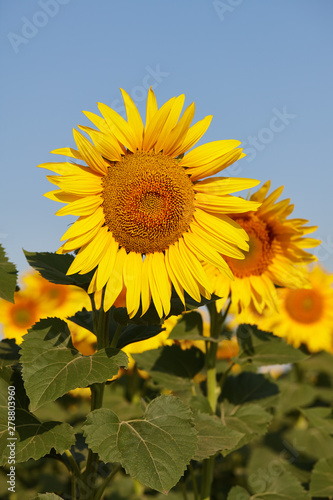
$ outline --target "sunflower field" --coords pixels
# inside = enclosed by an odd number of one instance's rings
[[[208,129],[212,115],[193,123],[195,111],[194,102],[183,111],[185,95],[176,96],[159,106],[152,87],[147,93],[146,114],[143,120],[131,96],[121,89],[127,119],[105,104],[98,103],[99,114],[84,112],[93,125],[74,128],[75,149],[66,147],[51,152],[61,158],[38,166],[52,172],[46,178],[56,187],[44,196],[63,205],[55,215],[78,217],[62,236],[57,252],[24,252],[30,269],[19,278],[15,265],[0,245],[0,320],[1,448],[0,497],[6,500],[160,500],[166,497],[172,500],[307,500],[333,497],[333,277],[318,264],[312,250],[321,243],[311,235],[317,229],[306,220],[294,217],[292,200],[282,198],[283,186],[272,186],[270,180],[229,176],[227,168],[245,156],[239,140],[218,140],[197,145]]]

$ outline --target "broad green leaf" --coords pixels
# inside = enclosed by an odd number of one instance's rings
[[[333,434],[333,415],[332,408],[322,407],[317,407],[313,408],[303,409],[301,411],[311,424],[313,426],[319,430],[325,432],[329,434]],[[332,454],[333,456],[333,449]]]
[[[74,429],[69,424],[54,421],[48,422],[41,422],[31,413],[27,410],[19,408],[15,409],[15,430],[8,428],[8,407],[0,407],[0,433],[1,465],[5,465],[8,460],[10,447],[7,445],[12,445],[12,449],[15,450],[15,458],[17,463],[25,462],[31,458],[36,460],[48,453],[54,448],[58,453],[62,453],[71,446],[75,441]]]
[[[293,410],[310,404],[314,401],[316,397],[316,393],[315,389],[311,386],[307,384],[292,382],[288,380],[282,380],[277,382],[280,390],[279,396],[276,401],[276,409],[277,413],[281,414],[285,414]]]
[[[252,481],[257,481],[261,478],[268,477],[276,477],[283,473],[288,471],[298,479],[302,483],[307,483],[310,478],[310,474],[308,470],[298,468],[296,465],[296,461],[299,456],[299,453],[288,446],[286,442],[282,439],[280,434],[268,435],[268,441],[270,444],[270,449],[261,444],[252,449],[250,459],[247,466],[248,482],[250,487]]]
[[[132,355],[140,368],[148,372],[155,382],[171,390],[183,390],[191,386],[193,377],[204,367],[204,354],[198,349],[194,347],[184,350],[178,345],[172,345]]]
[[[257,437],[266,433],[268,426],[272,420],[272,416],[260,406],[256,404],[247,404],[240,406],[235,406],[227,402],[223,402],[221,405],[221,420],[224,425],[231,429],[243,434],[243,436],[237,444],[236,449],[251,441]]]
[[[263,375],[250,372],[243,372],[236,376],[228,376],[225,382],[223,389],[222,396],[227,399],[232,403],[236,405],[245,403],[250,401],[264,398],[275,395],[279,392],[278,386],[274,383],[270,381]]]
[[[301,361],[300,368],[305,371],[317,373],[323,372],[333,377],[333,355],[327,352],[314,353],[310,358],[309,358],[302,362]]]
[[[252,498],[250,494],[249,494],[247,490],[240,486],[236,486],[232,487],[228,495],[227,500],[249,500]]]
[[[238,357],[239,361],[253,364],[256,366],[283,364],[299,362],[307,358],[308,357],[299,350],[288,344],[281,338],[275,336],[271,333],[258,330],[255,325],[241,324],[237,330],[237,337],[241,347],[241,351]]]
[[[143,484],[165,494],[177,483],[191,459],[195,453],[197,441],[196,434],[191,421],[192,414],[190,409],[175,396],[160,396],[147,405],[144,418],[127,421],[120,421],[116,414],[110,410],[104,409],[95,410],[88,415],[86,423],[83,428],[88,445],[94,452],[98,452],[103,462],[120,462],[128,474]]]
[[[320,459],[315,465],[312,474],[310,485],[310,493],[312,497],[327,498],[333,496],[333,457],[329,458]]]
[[[196,311],[191,311],[180,318],[175,326],[169,335],[169,339],[186,340],[203,340],[203,323],[201,314]]]
[[[155,336],[162,332],[162,331],[166,329],[159,325],[150,325],[146,326],[140,325],[130,324],[122,331],[118,341],[117,346],[120,349],[132,343],[141,341],[146,340]]]
[[[90,356],[82,356],[72,345],[70,333],[65,322],[56,318],[47,318],[34,325],[28,334],[24,336],[21,359],[23,370],[23,376],[26,390],[30,400],[32,411],[48,402],[53,401],[70,390],[79,387],[86,387],[94,383],[104,382],[116,375],[120,366],[127,366],[128,359],[125,353],[117,349],[102,349]]]
[[[63,500],[62,497],[60,497],[57,495],[53,493],[40,493],[31,500]]]
[[[121,333],[116,347],[120,349],[132,343],[137,342],[151,338],[159,334],[159,333],[165,329],[160,325],[149,325],[145,326],[143,325],[129,324],[125,323],[124,327]],[[92,311],[88,311],[84,308],[83,310],[78,312],[73,316],[68,319],[74,323],[94,333],[93,318]],[[111,342],[119,324],[114,320],[114,316],[117,318],[116,308],[112,307],[111,310],[111,318],[109,324],[109,341]]]
[[[299,428],[289,429],[284,434],[285,441],[298,453],[318,460],[322,458],[330,458],[333,454],[333,437],[313,427],[298,429]]]
[[[16,344],[15,339],[4,339],[0,341],[0,368],[7,366],[12,366],[18,363],[19,359],[19,351],[20,349],[18,345]]]
[[[310,500],[309,494],[305,491],[296,477],[289,472],[276,473],[276,471],[271,472],[267,471],[255,478],[249,479],[249,485],[254,494],[250,498],[273,500]]]
[[[14,264],[9,261],[1,244],[0,245],[0,298],[4,299],[10,302],[14,303],[14,294],[17,284],[17,270]]]
[[[202,413],[197,413],[194,418],[194,424],[197,432],[198,444],[194,459],[200,461],[214,455],[220,451],[229,450],[237,447],[238,443],[245,434],[234,430],[224,424],[215,416]]]
[[[87,290],[93,275],[93,271],[86,274],[78,274],[66,275],[67,272],[74,259],[74,256],[69,254],[59,254],[47,252],[29,252],[24,250],[24,253],[29,265],[39,272],[42,276],[44,278],[52,283],[64,285],[75,285]]]

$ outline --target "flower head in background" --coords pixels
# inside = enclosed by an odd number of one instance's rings
[[[287,219],[294,209],[289,199],[276,202],[283,190],[283,186],[267,195],[270,185],[269,180],[255,193],[251,196],[250,200],[261,202],[261,207],[255,212],[251,211],[243,214],[234,214],[231,218],[249,234],[249,251],[243,260],[236,259],[223,255],[235,277],[234,281],[229,280],[216,269],[211,266],[204,266],[214,283],[214,293],[224,298],[216,302],[220,311],[231,292],[232,306],[239,311],[252,305],[260,314],[266,307],[276,309],[277,297],[275,285],[294,289],[306,286],[307,280],[303,265],[317,259],[303,249],[318,246],[321,241],[304,236],[317,228],[303,225],[309,221],[301,219]]]
[[[32,326],[42,318],[51,317],[57,317],[61,319],[74,315],[78,310],[82,310],[85,306],[88,310],[90,306],[89,297],[85,291],[75,286],[67,285],[59,285],[53,284],[44,279],[38,272],[30,271],[23,275],[21,279],[22,285],[21,289],[14,293],[14,304],[0,299],[0,320],[3,336],[7,338],[15,338],[17,344],[22,343],[23,337]]]
[[[192,149],[206,131],[211,121],[211,115],[191,126],[195,111],[194,103],[187,107],[181,117],[185,96],[173,97],[159,109],[152,89],[148,93],[145,126],[132,99],[122,90],[127,116],[127,121],[106,105],[99,103],[100,116],[88,112],[84,113],[99,130],[86,127],[79,127],[90,136],[93,144],[75,129],[74,138],[78,149],[64,148],[52,152],[85,162],[46,163],[39,166],[58,173],[47,178],[60,189],[45,194],[51,199],[68,204],[56,214],[80,216],[61,238],[66,241],[57,252],[62,253],[80,250],[67,273],[86,273],[96,268],[88,293],[100,290],[106,285],[104,308],[109,309],[124,286],[127,288],[126,305],[130,317],[134,316],[141,306],[142,315],[146,312],[152,300],[160,317],[169,314],[172,285],[185,305],[184,290],[199,303],[202,295],[208,298],[214,290],[202,266],[204,262],[214,265],[223,274],[232,279],[232,273],[221,254],[238,259],[244,259],[243,251],[248,251],[247,233],[228,215],[256,210],[260,202],[241,199],[229,194],[257,185],[258,181],[250,179],[224,178],[209,178],[244,156],[237,140],[224,140],[208,143]]]
[[[314,352],[324,350],[333,353],[333,274],[328,274],[317,265],[309,272],[308,276],[311,288],[289,289],[277,289],[279,312],[270,311],[264,314],[259,326],[268,331],[272,331],[275,335],[285,338],[288,343],[292,344],[297,347],[304,343],[310,352]]]

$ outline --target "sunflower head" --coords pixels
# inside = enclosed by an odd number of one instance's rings
[[[307,286],[308,280],[303,264],[316,260],[317,258],[303,249],[318,246],[321,241],[305,236],[317,228],[304,225],[309,221],[301,219],[288,219],[294,208],[289,199],[277,201],[283,190],[282,186],[268,195],[270,180],[254,193],[249,200],[261,202],[261,206],[256,212],[252,211],[242,214],[234,214],[230,217],[247,232],[249,239],[249,251],[245,253],[242,261],[226,255],[222,255],[234,274],[235,279],[233,283],[220,273],[218,269],[208,266],[206,270],[214,281],[214,290],[216,294],[224,298],[216,304],[221,310],[230,292],[233,305],[239,312],[243,309],[252,306],[260,314],[266,306],[276,310],[277,298],[275,286],[286,287],[294,289]]]
[[[191,126],[195,109],[194,104],[189,105],[181,115],[185,96],[174,97],[158,108],[154,92],[150,89],[148,94],[145,126],[131,98],[122,90],[127,116],[127,121],[105,104],[98,104],[101,115],[85,112],[97,129],[81,126],[81,130],[89,135],[91,142],[75,129],[73,134],[78,149],[64,148],[52,152],[74,158],[72,163],[50,163],[39,165],[60,175],[47,176],[59,189],[46,194],[48,198],[68,204],[58,211],[57,215],[73,214],[79,217],[63,236],[64,243],[57,252],[65,253],[80,249],[68,273],[85,273],[96,269],[89,288],[89,294],[105,287],[104,310],[109,309],[123,288],[126,287],[126,306],[130,317],[146,312],[152,300],[160,317],[169,314],[172,286],[185,306],[184,291],[199,303],[202,296],[210,298],[213,288],[202,266],[205,262],[215,266],[222,273],[232,279],[232,274],[222,254],[237,259],[244,259],[243,251],[248,251],[248,237],[245,230],[231,218],[231,214],[255,211],[261,202],[243,200],[230,194],[259,183],[255,180],[220,177],[210,178],[244,156],[237,140],[222,140],[208,143],[192,149],[206,131],[211,121],[211,115]]]
[[[261,322],[261,326],[279,336],[284,338],[290,343],[297,347],[304,343],[311,352],[325,350],[333,353],[333,275],[324,271],[320,266],[317,265],[306,271],[309,283],[309,288],[291,289],[277,289],[278,298],[279,312],[270,311],[266,311]]]

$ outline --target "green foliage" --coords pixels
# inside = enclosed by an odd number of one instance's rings
[[[79,387],[86,387],[91,384],[104,382],[116,375],[120,366],[127,366],[127,355],[120,350],[108,348],[99,350],[91,356],[84,356],[72,346],[70,333],[65,322],[56,318],[48,318],[37,323],[24,338],[22,345],[22,352],[21,359],[26,390],[30,399],[32,411],[46,403],[53,401],[70,390]]]
[[[221,420],[225,426],[241,434],[241,438],[237,444],[237,448],[238,448],[252,441],[259,436],[265,434],[273,416],[270,414],[259,405],[250,403],[241,406],[239,405],[235,406],[225,401],[221,406]]]
[[[48,493],[42,494],[40,493],[31,500],[62,500],[62,498],[57,495],[53,493]]]
[[[0,298],[4,299],[10,302],[14,303],[14,294],[17,284],[17,270],[14,264],[9,261],[5,253],[3,246],[0,243]]]
[[[226,381],[223,389],[222,396],[227,399],[232,403],[236,405],[243,404],[247,402],[264,398],[277,394],[279,390],[277,385],[269,380],[263,375],[250,372],[243,372],[236,376],[229,376]]]
[[[172,390],[186,390],[193,384],[192,379],[204,366],[204,355],[199,349],[192,347],[183,351],[179,345],[173,345],[158,349],[147,351],[141,353],[132,355],[140,368],[146,371],[151,375],[152,379],[160,385]]]
[[[159,334],[159,333],[165,329],[160,325],[154,324],[146,326],[142,325],[130,324],[129,325],[125,322],[124,326],[117,343],[117,348],[121,349],[132,343],[149,339]],[[88,311],[84,308],[83,310],[78,312],[73,316],[68,318],[73,322],[79,326],[84,328],[94,333],[93,319],[93,315],[92,311]],[[114,319],[115,315],[117,318],[117,309],[113,306],[111,309],[111,319],[109,325],[109,341],[111,342],[117,330],[118,324]]]
[[[283,364],[293,363],[302,361],[308,357],[301,352],[301,351],[286,343],[280,338],[273,335],[272,333],[261,331],[255,325],[241,324],[237,330],[237,338],[241,348],[240,353],[237,359],[237,362],[242,363],[249,363],[254,366],[257,367],[268,365]]]
[[[214,416],[203,413],[197,413],[194,418],[194,423],[197,434],[198,443],[194,459],[199,461],[208,458],[218,452],[235,448],[238,445],[244,434],[233,429]]]
[[[313,469],[310,486],[310,492],[312,497],[316,497],[325,498],[333,496],[333,457],[329,458],[324,458],[319,460]]]
[[[147,407],[143,418],[125,422],[120,420],[112,410],[102,409],[96,410],[88,415],[84,430],[87,441],[92,450],[98,452],[104,461],[120,462],[128,474],[149,487],[166,494],[178,481],[195,452],[196,446],[196,433],[192,425],[191,412],[180,400],[172,396],[162,396],[152,401]]]
[[[29,265],[41,274],[43,278],[55,284],[64,285],[75,285],[87,290],[93,275],[93,271],[87,274],[76,274],[66,275],[67,272],[74,259],[74,256],[70,254],[59,254],[47,252],[29,252],[24,250],[24,253]]]

